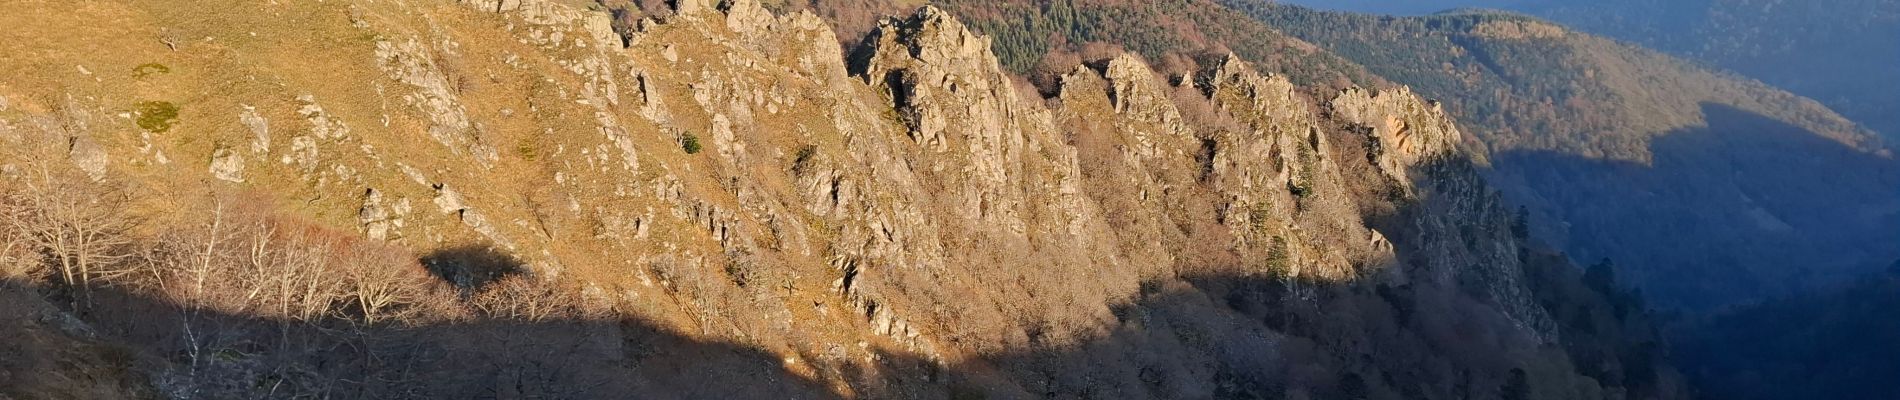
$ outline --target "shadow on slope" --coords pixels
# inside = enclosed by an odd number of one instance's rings
[[[945,364],[910,354],[876,351],[869,364],[833,359],[799,367],[769,353],[741,345],[697,339],[636,319],[469,319],[402,327],[295,322],[189,308],[168,300],[114,288],[95,289],[93,306],[61,310],[53,306],[61,291],[17,281],[0,282],[0,315],[11,321],[0,327],[9,337],[38,338],[0,342],[0,393],[19,398],[61,397],[322,398],[1117,398],[1340,399],[1453,398],[1514,399],[1575,397],[1575,370],[1596,377],[1604,389],[1645,393],[1657,370],[1616,360],[1628,352],[1609,348],[1603,359],[1532,339],[1486,305],[1447,291],[1406,285],[1317,283],[1257,277],[1192,277],[1144,286],[1137,300],[1114,308],[1118,323],[1079,343],[1052,343]],[[1598,300],[1552,291],[1547,308],[1567,321],[1607,318],[1604,327],[1622,325]],[[1559,255],[1543,266],[1561,282],[1577,282],[1574,270]],[[1579,335],[1570,344],[1637,343],[1619,336],[1601,342]],[[1596,363],[1572,369],[1571,357]]]
[[[458,289],[463,296],[478,292],[504,279],[525,274],[528,272],[522,261],[500,250],[485,246],[461,245],[432,251],[420,258],[420,262],[435,278],[447,283]]]
[[[1551,239],[1580,259],[1611,258],[1626,266],[1622,272],[1667,308],[1708,310],[1835,282],[1870,271],[1899,256],[1900,228],[1900,163],[1889,157],[1859,151],[1787,123],[1720,104],[1702,104],[1708,127],[1677,131],[1655,138],[1650,146],[1652,165],[1592,159],[1545,151],[1506,152],[1494,155],[1493,176],[1515,201],[1528,205],[1541,221],[1568,222],[1536,227],[1540,237]]]
[[[48,339],[0,343],[0,381],[1,393],[20,398],[40,398],[63,392],[62,385],[119,383],[121,389],[71,395],[77,398],[159,397],[204,398],[622,398],[630,396],[672,398],[819,398],[831,396],[820,384],[782,369],[777,357],[737,345],[698,340],[663,330],[637,320],[522,320],[476,319],[409,327],[366,326],[276,320],[190,308],[165,299],[109,288],[94,289],[94,305],[61,313],[48,306],[34,311],[33,296],[59,297],[57,290],[10,281],[0,284],[8,302],[0,307],[9,321],[0,331]],[[99,355],[46,348],[55,345],[86,345]]]
[[[1043,398],[1391,399],[1483,399],[1602,398],[1616,392],[1634,398],[1654,398],[1662,392],[1660,370],[1630,362],[1639,350],[1598,347],[1602,344],[1579,333],[1577,348],[1535,341],[1486,304],[1431,288],[1369,284],[1326,285],[1276,279],[1189,278],[1187,284],[1145,286],[1140,302],[1115,308],[1119,323],[1103,337],[1064,350],[1023,352],[989,358],[1025,392]],[[1662,360],[1659,353],[1642,355],[1644,363]],[[1572,315],[1571,320],[1593,320],[1601,315]],[[1590,309],[1575,302],[1563,306]],[[1579,361],[1587,359],[1598,363],[1584,366]]]
[[[282,294],[258,292],[270,287],[235,275],[241,289],[191,296],[211,308],[173,301],[188,278],[92,288],[83,308],[68,289],[16,280],[0,281],[0,334],[32,340],[0,341],[0,393],[17,398],[1279,398],[1399,399],[1675,398],[1672,375],[1639,303],[1608,284],[1587,285],[1563,256],[1522,247],[1522,235],[1468,160],[1447,159],[1409,175],[1431,179],[1415,184],[1420,198],[1393,201],[1400,208],[1377,223],[1390,237],[1403,269],[1361,268],[1363,274],[1342,283],[1282,278],[1267,268],[1272,260],[1207,257],[1206,265],[1186,266],[1196,272],[1146,283],[1126,301],[1113,305],[1114,320],[1079,334],[1046,334],[1039,321],[1008,321],[1028,329],[1029,346],[947,360],[884,349],[881,343],[806,343],[804,355],[762,350],[715,329],[685,333],[626,313],[536,311],[535,288],[507,291],[526,276],[495,283],[496,278],[520,273],[519,261],[485,248],[453,248],[415,258],[376,243],[314,248],[328,253],[353,249],[398,258],[318,259],[340,264],[338,272],[375,274],[373,281],[439,280],[464,289],[461,297],[436,289],[399,303],[436,314],[414,319],[352,317],[361,292],[300,305],[330,310],[314,314],[277,310],[294,302],[250,301]],[[274,282],[257,264],[234,264],[219,274],[248,275]],[[861,326],[838,328],[870,342],[882,342]]]
[[[1742,308],[1695,324],[1679,340],[1685,374],[1699,384],[1706,399],[1754,400],[1759,399],[1859,399],[1900,398],[1900,340],[1900,320],[1893,317],[1893,310],[1900,309],[1900,262],[1896,262],[1887,272],[1862,277],[1858,282],[1838,289],[1809,292]]]

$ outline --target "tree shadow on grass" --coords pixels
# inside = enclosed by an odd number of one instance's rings
[[[512,255],[489,246],[469,244],[450,247],[432,251],[420,257],[419,261],[434,277],[456,288],[464,296],[480,291],[495,283],[507,278],[525,274],[528,270],[524,262]]]

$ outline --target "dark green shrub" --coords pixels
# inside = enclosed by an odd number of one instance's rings
[[[135,104],[137,111],[136,124],[143,129],[157,133],[161,133],[169,130],[178,118],[178,107],[173,103],[162,101],[145,101]]]
[[[810,160],[816,154],[816,146],[812,145],[807,145],[800,148],[796,154],[794,162],[795,165],[801,165]]]
[[[133,76],[137,78],[142,78],[154,74],[165,73],[169,73],[170,71],[169,67],[158,63],[145,63],[133,68]]]
[[[1311,189],[1296,182],[1288,181],[1286,185],[1289,192],[1296,197],[1304,197],[1311,193]]]
[[[702,146],[699,141],[696,135],[686,133],[682,139],[682,146],[687,154],[697,154],[702,150]]]
[[[1270,274],[1276,277],[1292,278],[1290,246],[1288,242],[1284,237],[1278,236],[1274,236],[1268,251],[1265,268]]]

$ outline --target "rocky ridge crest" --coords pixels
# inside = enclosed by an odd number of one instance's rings
[[[1354,89],[1318,104],[1282,76],[1263,74],[1231,56],[1181,86],[1171,85],[1137,56],[1123,55],[1072,70],[1053,99],[1032,98],[999,66],[988,39],[934,6],[883,23],[847,58],[829,27],[810,13],[775,15],[753,0],[681,1],[675,15],[643,20],[630,32],[613,32],[605,16],[548,0],[485,0],[444,7],[409,3],[295,4],[290,11],[347,17],[323,28],[374,39],[328,50],[360,84],[332,85],[309,72],[256,64],[220,65],[275,81],[233,90],[231,98],[187,103],[173,135],[200,135],[228,146],[157,140],[125,119],[102,119],[84,130],[35,129],[78,113],[40,113],[52,89],[0,86],[14,111],[0,110],[0,134],[16,143],[28,135],[92,138],[109,157],[70,157],[104,174],[188,188],[167,178],[205,176],[302,205],[298,213],[417,251],[470,244],[504,249],[540,280],[575,283],[591,303],[684,334],[758,349],[843,396],[885,397],[943,386],[909,368],[964,371],[987,392],[1023,395],[1095,391],[1164,398],[1205,396],[1222,384],[1305,393],[1330,389],[1317,384],[1278,381],[1273,369],[1245,366],[1287,360],[1288,343],[1311,343],[1313,332],[1266,324],[1261,307],[1319,307],[1365,296],[1369,287],[1403,288],[1455,300],[1415,300],[1510,323],[1469,327],[1525,352],[1560,340],[1523,283],[1507,214],[1472,171],[1458,169],[1460,133],[1437,106],[1403,89],[1374,95]],[[1125,339],[1174,352],[1160,359],[1131,349],[1101,349],[1102,367],[1068,370],[1037,352],[1082,348]],[[102,112],[125,106],[108,97],[84,96],[70,110]],[[1397,343],[1445,340],[1408,330]],[[1482,379],[1501,379],[1509,369],[1485,364]],[[36,60],[24,69],[40,71],[71,60]],[[620,344],[603,344],[596,357],[618,357]],[[1451,382],[1426,385],[1449,396]],[[1573,380],[1566,369],[1538,373]]]

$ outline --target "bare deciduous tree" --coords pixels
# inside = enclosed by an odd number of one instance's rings
[[[414,258],[399,250],[365,243],[343,249],[346,264],[347,298],[354,303],[364,323],[373,324],[412,315],[418,309],[408,306],[419,305],[428,293],[427,276]]]
[[[587,314],[576,296],[564,292],[558,287],[552,284],[540,282],[525,276],[511,276],[491,285],[471,298],[471,304],[476,311],[489,318],[528,321],[547,321],[556,319],[581,317]]]
[[[93,285],[95,280],[111,279],[132,271],[120,265],[129,253],[125,248],[132,243],[126,233],[133,227],[133,219],[125,213],[125,191],[113,183],[96,181],[69,167],[49,165],[51,161],[29,162],[15,178],[0,203],[0,217],[22,245],[55,268],[60,282],[67,286],[84,289]]]

